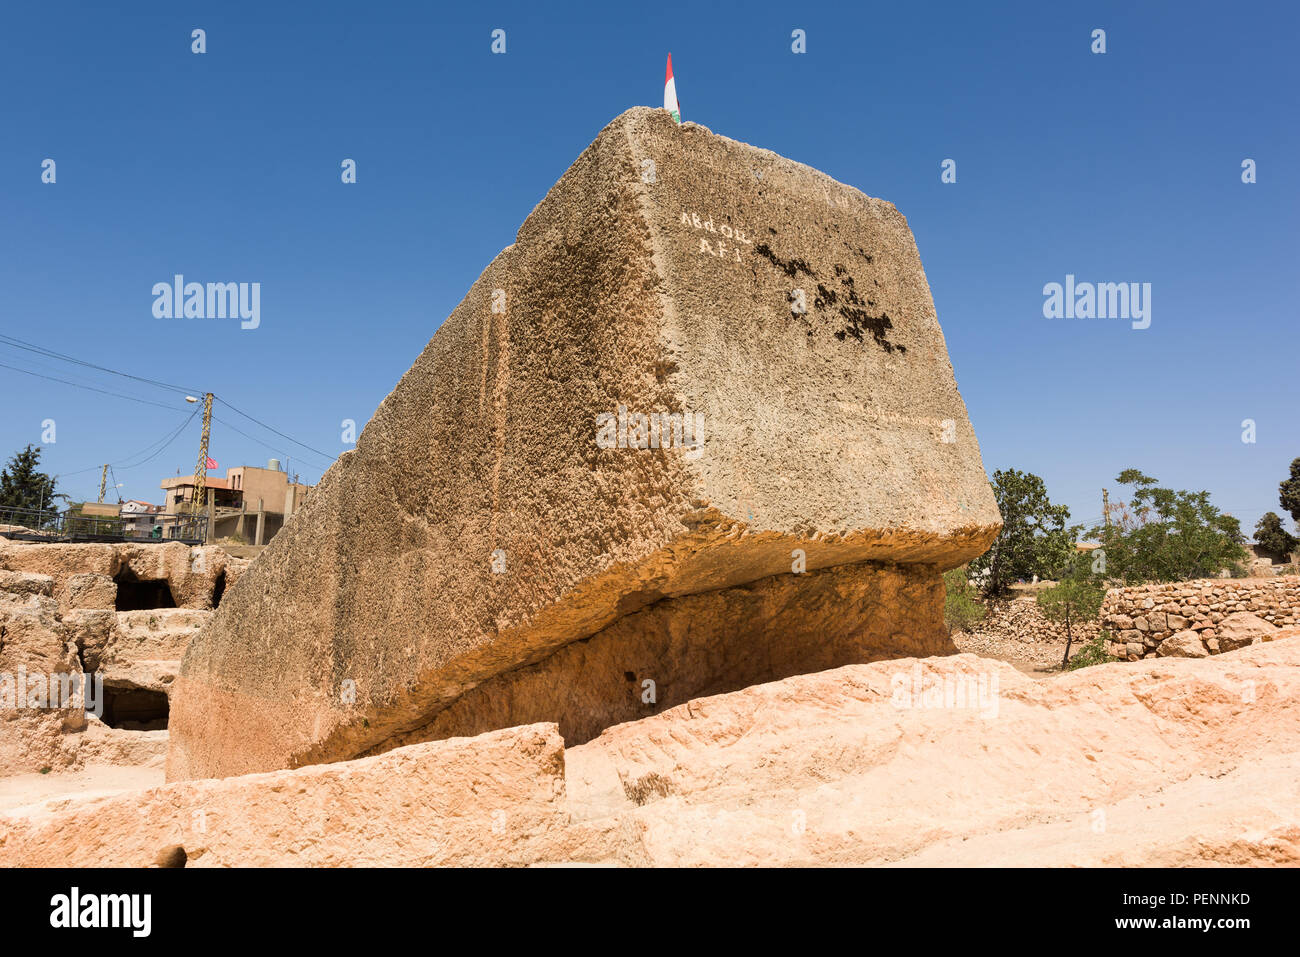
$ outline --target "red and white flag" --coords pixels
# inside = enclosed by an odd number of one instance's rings
[[[205,458],[205,469],[210,470],[216,470],[218,467],[218,462],[210,457]]]
[[[664,107],[670,114],[676,123],[681,124],[680,106],[677,97],[672,67],[671,53],[668,54],[664,94]]]

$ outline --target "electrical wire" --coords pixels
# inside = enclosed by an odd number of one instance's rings
[[[322,457],[327,461],[333,461],[334,456],[303,443],[270,426],[235,407],[225,399],[214,396],[231,410],[283,438]]]
[[[133,470],[151,461],[167,449],[184,430],[198,413],[197,407],[177,429],[170,434],[163,445],[149,456],[141,461],[128,464],[117,463],[126,470]],[[136,455],[140,454],[152,447],[151,445]],[[127,456],[128,461],[135,456]]]
[[[87,361],[8,335],[0,334],[0,343],[46,357],[52,358],[184,394],[188,396],[196,394],[202,395],[204,390],[187,389],[177,385],[146,377],[139,376]],[[53,376],[49,376],[16,366],[0,363],[0,368],[5,368],[28,375],[95,392],[163,408],[174,408],[164,404],[71,381]],[[266,430],[331,462],[335,457],[298,440],[243,411],[224,399],[218,399],[231,410]],[[282,452],[227,423],[223,423],[234,431],[275,451]],[[309,463],[315,467],[323,468],[316,463]]]
[[[187,394],[193,394],[194,390],[187,389],[157,380],[126,373],[80,359],[6,335],[0,334],[0,341],[24,350],[49,357],[58,359],[162,388]]]
[[[289,457],[283,450],[269,444],[221,419],[214,415],[213,420],[241,435],[277,454],[284,456],[287,461]],[[324,471],[329,467],[307,459],[306,462],[314,468]],[[299,458],[306,458],[300,455]]]
[[[124,394],[96,388],[67,380],[44,375],[14,366],[0,363],[0,368],[6,368],[24,374],[56,382],[91,391],[174,411],[175,405],[167,405],[149,400]]]

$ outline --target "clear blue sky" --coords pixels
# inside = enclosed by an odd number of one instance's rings
[[[535,4],[315,3],[286,10],[264,2],[6,5],[0,16],[0,329],[4,334],[219,397],[325,454],[341,453],[341,420],[363,424],[477,276],[602,125],[631,105],[661,105],[664,56],[671,49],[684,118],[812,165],[900,208],[913,228],[987,470],[1013,467],[1037,472],[1078,521],[1100,517],[1100,488],[1131,465],[1177,488],[1204,488],[1250,530],[1300,449],[1296,380],[1300,177],[1300,16],[1294,3]],[[171,411],[0,369],[0,455],[41,440],[42,420],[57,422],[43,464],[74,497],[95,497],[100,462],[120,463],[181,425],[190,410],[178,395],[0,346],[0,363],[148,398]],[[196,280],[262,282],[261,328],[245,332],[236,322],[154,319],[151,287],[178,272]],[[1070,273],[1082,280],[1152,283],[1152,326],[1134,331],[1126,321],[1044,319],[1042,287]],[[314,483],[328,462],[218,406],[217,415],[266,445],[215,424],[211,452],[222,468],[277,456]],[[194,470],[198,419],[154,460],[114,471],[123,496],[161,502],[160,478]],[[357,160],[358,184],[340,183],[342,159]],[[506,29],[507,54],[490,53],[492,29]],[[1107,30],[1107,53],[1090,53],[1092,29]],[[940,163],[956,159],[958,183],[940,183]],[[207,53],[191,54],[192,29],[206,29]],[[1256,160],[1258,183],[1241,183],[1242,159]],[[806,30],[807,53],[790,52],[793,29]],[[57,161],[57,183],[41,183],[43,159]],[[1242,443],[1242,420],[1256,420],[1257,442]]]

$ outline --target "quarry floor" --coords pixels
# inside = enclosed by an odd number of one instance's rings
[[[165,784],[164,759],[160,756],[144,766],[117,766],[109,764],[88,764],[74,771],[23,774],[0,778],[0,814],[14,813],[21,814],[38,809],[47,802],[71,798],[96,798],[159,786]],[[1061,676],[1059,667],[1065,643],[1017,641],[1013,639],[960,631],[951,636],[959,652],[973,654],[985,659],[1009,664],[1023,674],[1044,680]]]
[[[0,778],[0,813],[23,813],[23,809],[32,806],[39,808],[43,803],[62,798],[96,798],[158,786],[164,784],[164,768],[160,759],[155,766],[119,766],[92,764],[74,771],[23,774]]]
[[[23,775],[0,781],[0,866],[86,865],[149,866],[182,845],[190,866],[547,866],[887,865],[900,866],[1300,866],[1300,628],[1288,628],[1250,647],[1204,659],[1164,658],[1102,664],[1067,673],[1033,673],[971,654],[846,666],[698,699],[645,718],[613,726],[591,741],[567,749],[554,724],[537,724],[400,748],[376,757],[233,778],[163,784],[160,756],[137,768],[90,766],[73,773]]]
[[[1025,674],[1044,679],[1059,675],[1061,662],[1065,652],[1065,643],[1049,641],[1021,641],[1017,639],[983,634],[977,630],[973,632],[958,631],[951,636],[959,652],[973,654],[983,658],[1005,662]],[[1082,642],[1072,642],[1071,657],[1081,648]]]

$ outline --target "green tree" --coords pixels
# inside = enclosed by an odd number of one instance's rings
[[[945,594],[944,619],[950,637],[954,631],[967,630],[985,616],[985,609],[977,600],[976,591],[968,582],[965,566],[944,572]]]
[[[1056,585],[1037,594],[1037,605],[1048,620],[1066,625],[1067,642],[1061,667],[1063,671],[1068,668],[1072,638],[1072,625],[1095,619],[1098,615],[1105,597],[1105,588],[1087,573],[1091,559],[1087,556],[1080,556],[1074,563],[1068,574]]]
[[[1073,534],[1065,525],[1069,512],[1067,506],[1051,504],[1043,480],[1034,474],[1011,469],[995,471],[992,485],[1004,526],[989,551],[972,562],[971,567],[977,577],[986,577],[984,587],[988,595],[1003,593],[1009,585],[1020,579],[1053,577],[1065,567],[1073,551]]]
[[[1102,542],[1102,561],[1105,574],[1128,582],[1175,581],[1216,576],[1223,568],[1238,569],[1247,558],[1239,520],[1221,512],[1209,502],[1209,492],[1175,491],[1159,487],[1156,480],[1135,469],[1126,469],[1116,478],[1119,483],[1133,488],[1130,502],[1117,505],[1118,514],[1108,527],[1097,527],[1090,532]]]
[[[56,494],[54,479],[39,471],[40,449],[29,444],[23,451],[15,453],[7,465],[0,473],[0,508],[13,508],[28,509],[40,512],[39,524],[43,525],[57,515],[56,500],[67,497]]]
[[[1295,458],[1290,465],[1290,477],[1279,485],[1279,500],[1282,507],[1289,512],[1293,520],[1300,528],[1300,458]]]
[[[1254,538],[1261,548],[1268,552],[1282,556],[1285,561],[1300,542],[1286,531],[1283,525],[1282,520],[1276,513],[1270,511],[1264,514],[1256,525]]]

